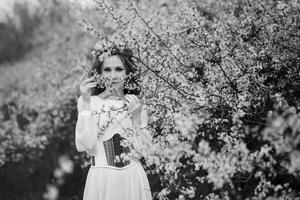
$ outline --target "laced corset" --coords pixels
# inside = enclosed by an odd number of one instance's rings
[[[129,116],[127,112],[128,108],[123,101],[119,100],[106,100],[113,102],[113,105],[109,105],[103,104],[99,109],[92,112],[93,115],[95,115],[97,122],[97,135],[98,141],[102,137],[104,137],[102,141],[106,157],[107,164],[112,166],[119,167],[123,167],[130,164],[130,160],[123,157],[123,156],[128,154],[131,148],[122,146],[121,144],[124,138],[119,132],[115,132],[108,136],[104,136],[104,130],[110,126],[108,125],[115,125],[112,123],[116,123],[117,120],[121,120]],[[105,138],[110,137],[109,139],[105,139]]]
[[[97,96],[92,96],[89,110],[83,110],[83,101],[81,95],[78,100],[77,109],[78,107],[78,118],[75,129],[75,143],[78,151],[85,151],[93,157],[96,166],[103,166],[110,165],[116,167],[121,167],[127,165],[134,160],[137,161],[141,154],[145,149],[147,145],[151,145],[151,135],[147,128],[148,119],[146,106],[143,105],[140,117],[141,123],[138,127],[134,127],[127,107],[124,107],[125,103],[123,100],[117,100],[103,99]],[[127,154],[130,154],[123,159],[122,154]],[[130,148],[122,143],[130,144]]]

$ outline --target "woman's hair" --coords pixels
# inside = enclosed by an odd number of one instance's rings
[[[122,52],[116,47],[114,47],[113,52],[112,50],[111,56],[115,55],[119,57],[125,68],[126,74],[127,75],[131,74],[130,73],[134,74],[134,76],[130,76],[125,78],[125,84],[133,85],[138,86],[130,89],[128,88],[123,88],[124,94],[132,94],[139,95],[141,91],[139,82],[140,78],[140,70],[135,64],[133,58],[132,60],[133,55],[132,50],[128,48],[125,48]],[[95,55],[93,63],[91,68],[92,72],[94,69],[98,74],[102,74],[102,69],[104,61],[100,61],[99,58],[101,51],[99,55],[99,53]],[[91,89],[91,95],[97,95],[101,93],[105,90],[105,86],[103,87],[102,87],[98,84],[97,86]],[[93,73],[89,74],[89,78],[90,77],[94,75]]]

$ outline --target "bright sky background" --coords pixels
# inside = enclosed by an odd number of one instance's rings
[[[0,21],[2,21],[4,16],[5,16],[5,13],[9,12],[12,4],[12,1],[6,0],[0,0]]]
[[[12,13],[12,9],[15,2],[20,3],[28,2],[30,4],[28,5],[33,5],[32,8],[39,4],[39,1],[41,0],[0,0],[0,22],[3,21],[6,14],[10,14]],[[93,0],[60,0],[58,1],[66,2],[66,1],[71,4],[75,6],[76,5],[77,7],[75,8],[86,8],[92,6],[92,8],[94,3]]]
[[[0,21],[3,21],[4,18],[7,13],[10,14],[12,10],[12,8],[15,2],[27,2],[33,5],[37,3],[39,1],[37,0],[0,0]]]

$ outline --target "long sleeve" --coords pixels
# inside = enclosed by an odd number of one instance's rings
[[[91,110],[83,110],[83,100],[81,95],[78,99],[77,104],[78,116],[75,131],[75,141],[76,147],[78,152],[86,151],[91,155],[95,155],[97,151],[96,147],[97,139],[97,130],[92,120],[92,115]]]

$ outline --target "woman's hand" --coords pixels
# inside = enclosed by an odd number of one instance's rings
[[[85,78],[87,74],[84,74],[80,79],[81,83],[80,81],[80,92],[83,99],[83,101],[88,102],[90,101],[91,92],[91,88],[95,87],[97,86],[97,82],[92,79],[94,78],[88,78],[84,80],[84,78]]]
[[[126,94],[125,97],[128,107],[128,112],[131,113],[131,119],[133,122],[134,126],[139,126],[137,125],[141,124],[141,120],[140,116],[142,108],[142,105],[140,101],[137,96],[133,95]]]
[[[125,97],[127,105],[128,105],[128,112],[129,112],[135,115],[140,113],[142,109],[142,105],[140,101],[136,95],[133,95],[127,94],[123,97]]]

